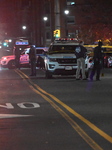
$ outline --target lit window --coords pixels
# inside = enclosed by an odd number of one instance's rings
[[[74,6],[75,4],[76,3],[72,0],[67,0],[67,5],[70,6]]]

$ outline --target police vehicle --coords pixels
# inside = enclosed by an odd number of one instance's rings
[[[77,62],[76,57],[74,52],[76,47],[78,47],[79,43],[77,39],[75,38],[58,38],[52,43],[51,44],[49,48],[46,56],[45,57],[45,72],[46,78],[50,78],[54,75],[75,75],[76,73],[77,66]],[[88,77],[88,65],[86,65],[86,73]],[[87,58],[85,62],[86,64],[88,63],[88,59]]]
[[[14,69],[15,67],[15,55],[11,55],[7,56],[3,56],[0,61],[1,67],[10,69]],[[21,67],[29,67],[30,66],[29,61],[29,55],[28,55],[30,48],[25,48],[27,49],[23,49],[25,50],[21,53],[20,58],[20,63]],[[47,48],[39,47],[36,48],[36,55],[38,60],[38,56],[41,56],[44,60],[45,55],[45,51],[47,51]]]
[[[112,67],[112,46],[102,46],[102,51],[104,54],[103,53],[104,57],[104,66],[102,66],[108,68]],[[83,45],[87,48],[88,52],[88,68],[91,69],[92,69],[94,64],[93,59],[93,54],[94,56],[93,52],[95,47],[99,45]]]

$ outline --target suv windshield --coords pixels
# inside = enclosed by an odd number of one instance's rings
[[[52,53],[61,53],[59,52],[64,53],[70,53],[68,52],[73,53],[74,53],[74,51],[77,46],[78,45],[52,45],[51,47],[50,45],[49,52]]]

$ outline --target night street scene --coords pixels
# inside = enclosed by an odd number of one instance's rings
[[[112,69],[112,0],[103,1],[105,0],[0,0],[0,150],[112,150]]]

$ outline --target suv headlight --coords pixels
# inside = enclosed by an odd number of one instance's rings
[[[2,57],[1,61],[2,60],[3,61],[7,60],[7,57]]]

